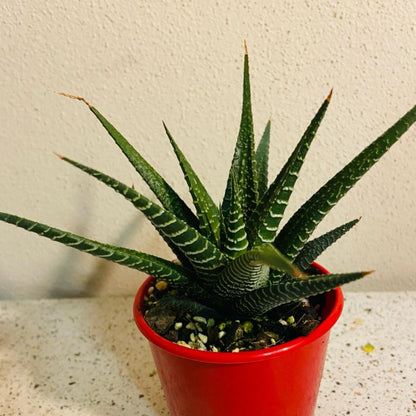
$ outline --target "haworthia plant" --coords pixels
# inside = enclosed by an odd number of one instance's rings
[[[83,101],[88,107],[156,196],[160,204],[152,201],[139,192],[106,174],[62,156],[61,159],[97,179],[117,192],[144,214],[174,252],[179,264],[146,253],[102,243],[11,214],[0,213],[1,220],[74,248],[144,272],[178,290],[172,299],[163,298],[166,303],[187,305],[193,310],[210,310],[245,317],[261,315],[279,306],[327,291],[365,276],[368,272],[345,273],[320,275],[308,274],[309,266],[321,253],[353,227],[359,220],[354,220],[311,240],[312,233],[328,212],[346,193],[416,121],[416,105],[314,194],[286,223],[284,227],[280,226],[287,205],[305,158],[330,103],[332,91],[323,102],[295,149],[273,181],[269,185],[269,149],[271,126],[270,120],[256,149],[254,139],[248,56],[246,51],[244,58],[243,98],[240,128],[223,199],[219,206],[212,199],[166,126],[165,131],[182,170],[193,199],[195,214],[167,182],[141,155],[119,131],[94,107],[81,97],[63,94]]]

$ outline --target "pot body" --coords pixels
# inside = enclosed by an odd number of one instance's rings
[[[149,342],[170,411],[172,416],[192,416],[196,415],[207,416],[313,416],[323,369],[330,329],[338,319],[342,310],[343,300],[341,289],[338,288],[326,294],[323,311],[324,321],[306,337],[301,337],[282,345],[257,351],[233,353],[221,353],[192,350],[168,341],[157,334],[147,325],[141,312],[143,305],[143,297],[152,282],[151,276],[141,287],[136,296],[134,307],[134,315],[137,326]],[[317,266],[323,273],[327,270]]]

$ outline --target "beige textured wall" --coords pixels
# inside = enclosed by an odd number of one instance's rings
[[[197,1],[42,1],[0,1],[0,76],[1,210],[11,212],[107,242],[115,242],[170,258],[170,253],[141,216],[118,195],[54,157],[52,150],[107,172],[150,193],[85,106],[54,94],[57,89],[84,96],[113,121],[184,196],[187,191],[160,122],[164,120],[216,200],[221,198],[239,124],[241,93],[243,38],[248,41],[251,63],[255,129],[258,138],[269,116],[272,120],[272,172],[283,163],[331,87],[336,89],[331,106],[308,157],[288,212],[292,211],[318,187],[416,102],[416,2],[412,0],[383,1],[333,0],[223,2]],[[332,271],[377,270],[376,274],[348,287],[352,290],[388,290],[416,289],[416,221],[416,131],[414,127],[329,215],[317,234],[362,215],[360,225],[319,259]],[[133,293],[144,276],[134,271],[101,261],[2,223],[0,227],[0,298]]]

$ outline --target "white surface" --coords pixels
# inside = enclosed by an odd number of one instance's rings
[[[163,119],[217,202],[222,196],[239,124],[241,100],[243,39],[247,39],[251,62],[255,130],[258,139],[269,117],[272,121],[271,170],[275,176],[332,86],[335,90],[332,103],[309,154],[288,212],[293,210],[366,145],[416,103],[415,38],[416,4],[415,0],[379,1],[341,0],[221,2],[185,1],[116,1],[88,2],[52,0],[41,3],[22,0],[0,2],[0,77],[1,209],[107,242],[117,242],[168,258],[172,256],[144,220],[136,217],[136,211],[117,194],[54,157],[52,150],[104,171],[143,191],[149,192],[85,106],[56,95],[53,91],[63,91],[84,96],[110,119],[170,181],[179,193],[191,201],[162,127]],[[416,187],[416,128],[412,129],[327,218],[318,233],[360,216],[361,224],[319,260],[334,272],[376,269],[376,275],[350,286],[350,290],[416,290],[414,258],[416,239],[415,203]],[[0,224],[0,298],[46,297],[82,292],[90,279],[101,277],[100,285],[88,294],[132,294],[139,284],[134,271],[113,266],[42,239],[5,224]]]
[[[97,415],[159,416],[168,414],[147,342],[139,333],[132,319],[132,298],[102,298],[75,300],[51,300],[20,302],[0,301],[0,416],[30,415],[89,416]],[[362,294],[347,292],[344,312],[332,331],[316,416],[347,416],[401,415],[413,414],[416,409],[416,334],[412,318],[416,313],[416,292]],[[369,342],[376,347],[369,355],[360,348]]]

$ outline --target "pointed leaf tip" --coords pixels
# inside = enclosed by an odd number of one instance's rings
[[[162,120],[162,124],[166,133],[167,133],[169,137],[170,133],[165,122]]]
[[[65,159],[63,158],[65,157],[60,154],[56,152],[53,152],[55,155],[61,159]]]
[[[57,92],[58,95],[60,95],[73,99],[78,100],[83,102],[90,108],[92,108],[92,106],[87,100],[82,97],[66,93],[62,92]]]
[[[248,55],[248,52],[246,40],[244,40],[244,54],[247,55]]]
[[[330,92],[326,99],[326,101],[330,102],[332,97],[333,92],[333,88],[331,88]]]

